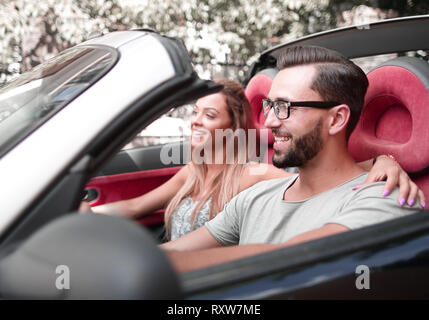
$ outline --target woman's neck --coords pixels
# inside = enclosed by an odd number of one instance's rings
[[[215,176],[220,172],[224,170],[225,170],[226,165],[222,164],[207,164],[207,169],[206,180],[210,179],[211,177]]]

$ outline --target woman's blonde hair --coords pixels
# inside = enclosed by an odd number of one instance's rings
[[[197,164],[191,161],[189,164],[190,172],[184,185],[168,204],[165,213],[166,236],[169,238],[170,233],[171,219],[174,212],[183,199],[192,196],[193,193],[202,194],[197,198],[198,203],[193,210],[191,218],[192,229],[196,219],[203,205],[211,198],[209,217],[211,219],[222,210],[223,206],[235,196],[239,192],[240,180],[245,164],[238,162],[238,149],[243,150],[235,145],[234,152],[234,162],[231,164],[222,164],[226,167],[216,173],[208,187],[204,185],[207,175],[207,163]],[[246,151],[247,149],[249,129],[255,129],[251,108],[250,104],[241,85],[235,81],[227,79],[219,79],[214,82],[220,84],[224,87],[219,93],[224,96],[231,121],[231,130],[244,129],[246,137]]]

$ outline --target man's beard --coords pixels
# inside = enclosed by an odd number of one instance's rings
[[[309,132],[298,138],[291,140],[293,144],[289,149],[285,155],[281,155],[281,151],[274,150],[274,152],[272,161],[275,166],[279,168],[296,167],[303,167],[307,162],[315,157],[319,153],[323,146],[323,143],[321,135],[322,124],[322,120],[319,120],[315,127]]]

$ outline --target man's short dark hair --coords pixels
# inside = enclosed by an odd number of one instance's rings
[[[319,93],[322,98],[326,101],[335,101],[343,103],[349,106],[351,114],[346,133],[346,138],[348,139],[355,127],[359,119],[361,111],[363,107],[365,94],[368,87],[368,80],[362,69],[336,51],[316,46],[293,46],[283,49],[277,60],[277,66],[279,70],[289,67],[301,65],[315,65],[317,70],[317,74],[310,88]]]

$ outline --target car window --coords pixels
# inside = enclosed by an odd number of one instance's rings
[[[142,147],[166,144],[172,142],[184,141],[188,140],[191,134],[190,125],[190,120],[192,113],[192,105],[183,105],[185,106],[178,107],[171,110],[153,122],[140,132],[127,144],[123,148],[123,150],[127,150]]]
[[[367,73],[384,62],[395,58],[399,55],[394,53],[392,54],[386,54],[373,56],[350,59],[357,65],[366,73]]]
[[[116,61],[117,55],[115,51],[104,47],[86,47],[82,46],[67,50],[19,77],[0,89],[0,156],[6,153],[12,147],[24,138],[96,81],[110,69]]]

